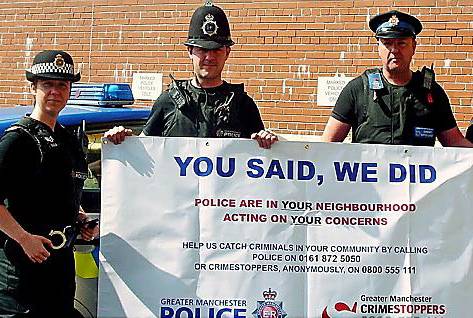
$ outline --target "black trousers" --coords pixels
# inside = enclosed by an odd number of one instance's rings
[[[54,251],[47,261],[41,264],[29,264],[28,266],[14,267],[15,271],[9,271],[7,275],[5,292],[0,291],[0,317],[23,317],[28,318],[61,317],[76,317],[74,307],[75,281],[75,267],[73,253],[72,249],[66,249],[58,252]],[[16,315],[9,316],[1,312],[10,312]],[[5,305],[1,308],[2,300]],[[28,310],[25,314],[25,308]]]

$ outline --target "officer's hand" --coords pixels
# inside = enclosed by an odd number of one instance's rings
[[[80,230],[81,238],[87,241],[90,241],[99,236],[99,228],[98,224],[91,228],[86,225],[82,226]]]
[[[106,138],[115,144],[119,144],[123,142],[127,136],[132,136],[132,130],[126,128],[122,126],[116,126],[106,132],[105,131],[104,137]]]
[[[91,220],[90,219],[87,215],[86,213],[81,210],[78,215],[78,221],[82,223],[80,230],[81,237],[83,240],[90,241],[99,236],[99,228],[98,223],[96,223],[91,227],[91,223],[86,223]]]
[[[278,137],[276,135],[269,131],[265,130],[262,130],[257,133],[253,133],[250,138],[256,140],[261,148],[263,148],[267,149],[271,148],[271,145],[278,141]]]
[[[52,249],[53,244],[50,240],[42,236],[31,234],[29,233],[23,237],[19,242],[25,253],[28,257],[33,263],[41,263],[47,259],[51,255],[48,251],[45,246],[46,246]]]

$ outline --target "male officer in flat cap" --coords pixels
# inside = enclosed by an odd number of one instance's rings
[[[413,72],[410,68],[411,61],[416,49],[416,35],[422,31],[422,25],[418,19],[408,14],[397,11],[391,11],[374,17],[369,21],[369,26],[378,41],[378,53],[382,63],[382,69],[371,69],[366,71],[360,76],[349,82],[340,95],[329,119],[322,137],[322,141],[330,141],[339,142],[344,140],[351,127],[352,131],[352,141],[358,143],[393,144],[434,146],[436,136],[443,146],[473,147],[473,144],[466,140],[458,128],[450,106],[448,96],[435,80],[433,71],[425,67],[420,71]]]
[[[49,50],[38,53],[35,57],[31,69],[26,72],[26,77],[30,82],[35,101],[32,113],[7,130],[0,143],[0,317],[62,317],[76,317],[74,309],[75,273],[73,251],[71,229],[81,226],[80,230],[83,238],[88,240],[97,234],[98,229],[82,226],[87,218],[84,212],[79,212],[80,197],[84,180],[87,175],[87,167],[81,143],[56,122],[59,114],[65,106],[70,94],[71,83],[80,80],[80,74],[74,72],[73,58],[67,52],[56,50]]]
[[[234,43],[231,38],[229,23],[223,10],[208,1],[205,5],[195,10],[190,22],[188,37],[186,43],[188,53],[193,65],[193,77],[188,80],[173,80],[169,88],[155,102],[150,116],[143,130],[143,135],[150,136],[195,137],[254,138],[262,148],[270,148],[273,143],[277,141],[277,136],[264,129],[260,114],[254,101],[244,90],[243,84],[230,84],[222,79],[222,72],[229,54]],[[121,143],[127,135],[131,135],[131,130],[116,126],[104,135],[115,143]]]

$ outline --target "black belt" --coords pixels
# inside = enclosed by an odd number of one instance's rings
[[[52,250],[58,250],[67,249],[73,245],[78,234],[77,227],[73,226],[65,226],[62,231],[58,230],[51,230],[48,235],[43,235],[50,239],[52,243]],[[8,238],[1,243],[1,247],[4,251],[6,256],[11,263],[16,266],[21,267],[32,265],[32,263],[24,252],[20,244],[12,239]]]
[[[45,237],[50,239],[52,243],[52,249],[57,250],[63,248],[67,248],[72,246],[78,234],[77,229],[70,225],[65,226],[63,230],[51,230]],[[4,247],[7,241],[13,241],[3,233],[0,233],[0,249],[4,249]]]

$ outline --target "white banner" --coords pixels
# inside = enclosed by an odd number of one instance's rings
[[[101,229],[101,263],[99,281],[99,317],[222,318],[267,318],[302,317],[325,318],[356,317],[396,318],[407,317],[451,318],[468,317],[473,293],[473,241],[472,237],[473,219],[473,151],[469,149],[291,142],[279,142],[269,150],[260,149],[252,140],[131,137],[121,145],[104,144]]]

